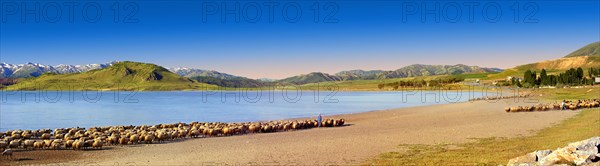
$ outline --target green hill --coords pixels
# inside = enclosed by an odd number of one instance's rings
[[[587,56],[600,56],[600,42],[596,42],[585,46],[571,53],[564,57],[568,57]]]
[[[185,90],[200,89],[204,87],[211,88],[215,88],[216,86],[197,82],[180,76],[171,72],[164,68],[153,64],[126,61],[117,63],[105,69],[92,70],[87,72],[74,74],[58,74],[46,73],[39,77],[26,79],[14,85],[8,86],[6,90],[158,90]]]

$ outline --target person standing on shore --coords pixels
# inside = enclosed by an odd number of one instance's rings
[[[564,99],[561,104],[561,110],[565,110],[566,108],[566,104]]]
[[[319,127],[323,126],[322,125],[322,117],[320,113],[317,118],[318,126]]]

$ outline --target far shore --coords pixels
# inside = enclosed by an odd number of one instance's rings
[[[531,135],[536,131],[558,123],[565,119],[575,115],[580,111],[557,111],[514,113],[505,113],[504,108],[508,106],[524,105],[525,103],[514,103],[514,100],[498,100],[494,102],[478,101],[413,107],[385,110],[377,110],[359,113],[328,116],[323,118],[344,118],[348,125],[341,127],[311,129],[285,132],[253,134],[225,137],[218,137],[191,139],[172,143],[129,146],[111,146],[101,150],[90,150],[84,151],[62,150],[57,151],[47,150],[25,151],[16,153],[15,157],[29,159],[21,161],[10,161],[9,164],[42,164],[53,163],[113,165],[117,163],[124,164],[128,163],[142,165],[181,165],[224,164],[297,164],[305,165],[318,164],[344,165],[353,164],[363,164],[377,155],[382,153],[399,150],[397,145],[406,144],[451,144],[468,142],[475,138],[504,137],[514,137]]]

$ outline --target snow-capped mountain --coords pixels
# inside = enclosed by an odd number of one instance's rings
[[[36,77],[48,72],[60,74],[77,73],[89,71],[89,70],[100,69],[108,67],[117,62],[116,61],[108,63],[102,64],[73,65],[65,65],[61,64],[56,66],[46,65],[36,63],[16,64],[0,63],[0,78],[19,78]]]
[[[207,70],[191,68],[181,67],[179,68],[169,68],[170,71],[179,75],[186,77],[195,77],[199,76],[206,77],[212,77],[222,79],[228,79],[239,78],[239,76],[235,76],[230,74],[222,73],[217,71],[211,70]]]

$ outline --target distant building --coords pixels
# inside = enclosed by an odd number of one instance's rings
[[[507,83],[508,82],[512,82],[513,79],[515,79],[515,80],[520,82],[523,80],[521,78],[509,76],[506,78]]]

